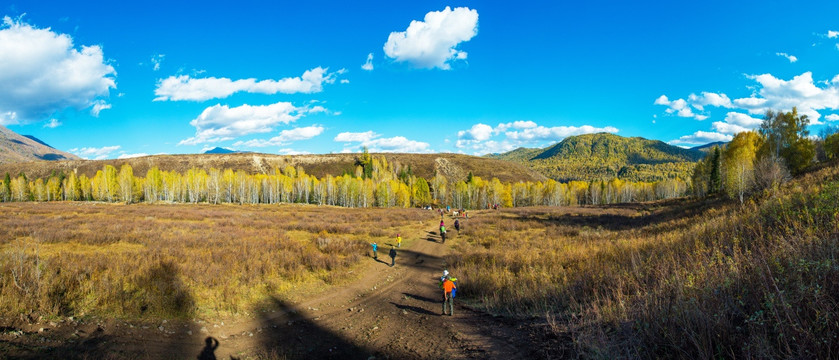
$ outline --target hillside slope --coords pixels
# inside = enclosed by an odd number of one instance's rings
[[[301,166],[307,173],[320,177],[328,175],[338,176],[346,172],[354,173],[356,160],[360,154],[295,155],[291,156],[249,153],[225,154],[159,155],[125,159],[99,160],[91,161],[85,160],[50,162],[37,162],[0,164],[0,174],[8,173],[15,174],[22,172],[32,178],[41,178],[49,176],[53,171],[66,173],[73,172],[91,177],[106,165],[112,165],[118,168],[124,164],[130,164],[135,175],[142,176],[152,167],[156,166],[162,170],[175,170],[183,172],[192,167],[208,170],[211,168],[241,170],[250,173],[271,173],[276,168],[282,169],[289,165],[294,167]],[[389,163],[411,168],[413,174],[430,180],[437,172],[453,180],[465,180],[470,172],[477,176],[488,179],[495,177],[504,182],[527,181],[540,181],[547,180],[544,176],[517,163],[495,159],[456,154],[372,154],[376,156],[384,156]]]
[[[522,148],[491,157],[520,163],[548,177],[559,181],[604,179],[616,177],[627,180],[638,181],[657,181],[669,178],[689,178],[694,162],[702,158],[704,153],[689,149],[685,149],[670,145],[658,140],[651,140],[638,137],[629,138],[607,133],[599,133],[568,137],[555,145],[542,149],[530,149]]]
[[[80,159],[75,155],[58,150],[33,137],[18,134],[1,125],[0,126],[0,164],[44,160],[67,160]]]

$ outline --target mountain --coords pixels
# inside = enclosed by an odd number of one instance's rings
[[[700,151],[707,154],[713,147],[717,146],[722,147],[728,143],[729,142],[720,141],[718,142],[714,142],[690,148],[690,150]]]
[[[220,147],[215,147],[215,148],[205,151],[204,154],[225,154],[236,153],[237,151],[224,148]]]
[[[521,148],[502,154],[491,157],[520,163],[548,177],[559,181],[607,179],[616,178],[633,181],[657,181],[669,178],[689,179],[694,163],[706,155],[700,151],[673,146],[658,140],[651,140],[638,137],[629,138],[607,133],[596,133],[569,137],[558,143],[543,149],[533,149]]]
[[[42,141],[32,136],[24,136],[16,133],[1,125],[0,126],[0,164],[32,161],[41,160],[70,160],[81,159],[75,155],[55,149]]]
[[[0,164],[0,174],[8,173],[13,174],[24,173],[31,178],[44,178],[55,172],[74,173],[91,177],[106,165],[112,165],[118,169],[124,164],[129,164],[136,176],[144,176],[151,167],[157,166],[159,170],[185,172],[192,167],[208,171],[212,168],[240,170],[250,173],[271,174],[276,169],[283,169],[288,166],[303,168],[306,173],[320,177],[328,175],[338,176],[347,172],[354,173],[359,154],[285,155],[276,155],[253,153],[232,153],[225,154],[157,155],[126,159],[65,161],[49,162]],[[465,180],[471,171],[474,175],[488,180],[494,177],[504,182],[533,181],[545,181],[547,178],[521,164],[502,160],[458,154],[387,154],[370,154],[376,157],[382,156],[397,169],[410,167],[412,174],[431,180],[437,172],[453,180]]]

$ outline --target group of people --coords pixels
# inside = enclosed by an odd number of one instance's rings
[[[396,245],[391,245],[389,253],[390,258],[391,256],[391,267],[395,266],[395,259],[397,255],[396,248],[401,248],[402,239],[401,235],[397,233],[396,240]],[[375,242],[371,243],[372,249],[373,259],[378,260],[377,254],[378,250],[378,244]]]
[[[438,285],[443,293],[443,298],[442,315],[447,315],[452,316],[454,308],[453,301],[457,291],[457,278],[449,274],[448,270],[443,270],[443,274],[440,278]],[[390,245],[389,255],[391,258],[391,267],[395,266],[395,259],[397,255],[396,248],[401,248],[402,238],[397,232],[395,245]],[[445,223],[441,214],[440,231],[443,244],[445,243],[446,237],[446,232]],[[375,242],[371,243],[372,249],[373,259],[378,260],[378,244]],[[459,233],[461,226],[459,220],[455,219],[454,226]]]

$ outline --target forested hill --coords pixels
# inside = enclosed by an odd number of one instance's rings
[[[629,138],[607,133],[600,133],[568,137],[559,143],[543,149],[520,148],[507,153],[491,156],[491,157],[520,163],[548,177],[559,181],[607,179],[615,177],[632,181],[657,181],[669,178],[689,179],[694,162],[702,158],[705,154],[699,151],[672,146],[658,140],[651,140],[638,137]]]

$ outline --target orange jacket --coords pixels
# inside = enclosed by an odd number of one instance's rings
[[[443,282],[443,289],[445,293],[450,293],[454,287],[455,288],[456,288],[455,283],[448,279]]]

